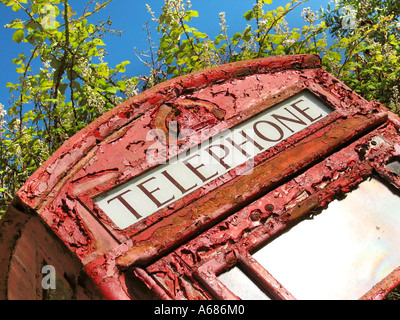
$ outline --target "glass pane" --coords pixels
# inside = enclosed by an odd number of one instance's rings
[[[361,183],[357,189],[347,195],[346,199],[333,201],[321,214],[315,216],[313,220],[305,220],[254,254],[254,258],[265,268],[289,291],[298,299],[358,299],[393,270],[400,265],[400,198],[389,190],[385,185],[373,179]]]
[[[244,273],[243,273],[239,267],[235,267],[217,277],[230,291],[243,300],[270,300],[270,298]]]
[[[397,158],[397,160],[394,160],[389,163],[388,163],[387,167],[393,172],[397,175],[400,176],[400,162]]]

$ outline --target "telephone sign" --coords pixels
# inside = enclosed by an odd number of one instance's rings
[[[95,199],[96,203],[119,228],[124,229],[195,190],[216,179],[268,149],[319,120],[331,112],[329,108],[309,93],[303,92],[257,115],[253,118],[229,130],[224,131],[194,149],[189,149],[188,153],[175,158],[145,174],[118,187],[110,192]]]

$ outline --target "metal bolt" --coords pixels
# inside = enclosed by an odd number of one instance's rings
[[[266,204],[268,205],[265,205],[265,210],[268,212],[273,212],[274,208],[274,205],[270,204]]]
[[[260,219],[260,211],[258,210],[254,211],[250,214],[250,219],[253,221],[259,221]]]

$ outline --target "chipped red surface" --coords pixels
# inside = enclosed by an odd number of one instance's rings
[[[359,154],[360,147],[367,145],[376,135],[380,135],[379,131],[373,131],[360,141],[355,142],[302,173],[295,178],[273,190],[202,234],[196,238],[180,247],[172,253],[147,267],[147,272],[159,281],[161,286],[172,296],[177,289],[174,285],[186,273],[168,273],[171,259],[179,259],[185,263],[196,276],[197,281],[218,299],[235,299],[217,279],[218,275],[233,266],[240,260],[241,264],[254,279],[260,274],[265,274],[263,281],[270,280],[268,286],[275,289],[269,294],[276,299],[293,299],[294,297],[288,292],[260,266],[251,257],[251,253],[264,243],[294,224],[307,217],[311,214],[317,214],[330,202],[354,188],[361,182],[371,175],[374,169],[382,172],[381,157],[383,149],[393,149],[393,144],[398,144],[400,140],[397,136],[393,141],[387,140],[387,144],[375,150],[370,148],[367,161],[360,159]],[[375,298],[381,293],[381,298],[389,292],[387,288],[378,287],[362,298]],[[398,269],[395,274],[388,277],[385,281],[391,290],[399,283]],[[398,131],[391,129],[385,133],[394,134]]]
[[[218,273],[241,260],[254,275],[266,273],[249,256],[248,251],[311,212],[322,208],[340,194],[354,187],[375,170],[399,188],[400,180],[384,168],[391,157],[400,155],[399,119],[378,103],[366,101],[321,68],[320,57],[312,55],[298,55],[239,62],[205,70],[165,82],[125,102],[104,115],[66,142],[27,182],[17,195],[21,203],[37,212],[64,243],[81,261],[85,271],[109,299],[131,299],[124,272],[135,272],[160,298],[186,299],[235,298],[215,279]],[[181,129],[195,130],[203,141],[224,130],[232,127],[306,89],[310,91],[335,110],[329,116],[257,156],[253,174],[240,176],[233,170],[127,229],[120,231],[92,200],[96,196],[139,175],[155,166],[146,162],[146,151],[154,142],[145,140],[149,129],[159,129],[167,133],[169,121],[176,121]],[[289,293],[281,291],[275,280],[266,275],[259,281],[267,281],[275,289],[273,296],[280,299],[294,298]],[[376,134],[383,137],[387,144],[378,150],[363,147]],[[178,141],[179,152],[184,152],[192,146],[186,141]],[[392,286],[399,278],[394,276]]]

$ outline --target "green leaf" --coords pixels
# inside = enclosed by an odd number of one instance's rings
[[[102,63],[104,64],[100,64],[98,68],[96,69],[98,74],[99,75],[107,78],[109,75],[109,69],[107,65],[107,64]]]
[[[36,33],[31,33],[26,39],[30,44],[35,45],[44,41],[45,41],[46,36],[43,34],[38,33],[34,32]]]
[[[40,24],[40,23],[34,20],[30,20],[30,21],[26,23],[25,28],[28,29],[36,30],[40,30],[41,25]]]
[[[118,85],[119,90],[124,91],[126,90],[126,85],[125,81],[120,80],[120,81],[117,82],[117,87]]]
[[[240,33],[235,33],[232,38],[232,40],[236,40],[241,38],[242,36],[242,34]]]
[[[24,25],[22,21],[14,20],[14,21],[10,23],[11,27],[11,28],[16,29],[20,29],[24,27]]]
[[[61,62],[57,60],[58,59],[54,57],[50,62],[50,66],[54,68],[54,69],[58,69],[60,67],[61,63]]]
[[[72,80],[71,87],[74,89],[80,89],[80,83],[74,80],[73,82]]]
[[[22,42],[25,36],[25,30],[21,29],[16,31],[15,31],[12,37],[12,40],[18,43]]]
[[[218,45],[224,38],[224,36],[220,34],[221,35],[218,35],[214,41],[215,45]]]
[[[116,87],[110,87],[106,89],[106,91],[107,93],[116,94],[118,90],[118,88]]]
[[[130,61],[125,61],[121,62],[121,64],[116,65],[117,70],[122,73],[126,71],[126,65],[130,64]]]
[[[12,61],[12,63],[19,65],[22,64],[23,61],[22,60],[18,58],[14,58]]]
[[[48,98],[50,99],[46,99],[42,100],[45,102],[49,102],[55,104],[59,102],[59,100],[58,99],[54,99]]]
[[[178,65],[182,65],[186,63],[188,59],[186,58],[188,57],[184,57],[182,58],[177,60],[176,62]]]
[[[178,70],[177,67],[173,66],[171,66],[167,68],[167,73],[169,74],[173,74],[177,73]]]
[[[160,43],[160,48],[165,49],[170,47],[170,46],[169,42],[163,39]]]
[[[14,12],[18,12],[21,8],[22,7],[18,4],[14,4],[12,7],[12,9]]]
[[[190,10],[186,12],[192,17],[199,17],[199,15],[197,11],[193,10]]]
[[[250,10],[248,11],[242,16],[248,21],[252,20],[254,16],[254,14],[253,10]]]
[[[65,83],[61,83],[59,87],[59,89],[60,93],[64,95],[66,90],[68,86],[69,85]]]
[[[32,5],[31,8],[32,12],[34,13],[38,13],[40,12],[40,8],[38,3],[36,3]]]
[[[190,27],[189,26],[185,24],[184,27],[185,31],[190,33],[194,33],[193,32],[198,30],[194,29],[196,28]]]
[[[174,56],[172,54],[168,54],[170,55],[167,55],[165,62],[168,66],[169,65],[174,61]]]
[[[101,39],[97,38],[93,40],[93,43],[97,46],[105,46],[105,44]]]
[[[271,38],[271,42],[275,44],[281,44],[283,41],[283,37],[285,36],[279,35],[273,35]]]
[[[207,37],[207,35],[208,34],[197,31],[193,31],[193,35],[197,38],[201,38],[202,39]]]
[[[278,55],[279,54],[283,53],[285,48],[284,47],[284,46],[280,44],[276,47],[276,51]]]
[[[199,16],[198,12],[193,10],[189,10],[188,12],[187,10],[187,14],[184,18],[185,21],[187,22],[191,21],[192,17],[197,17]]]

